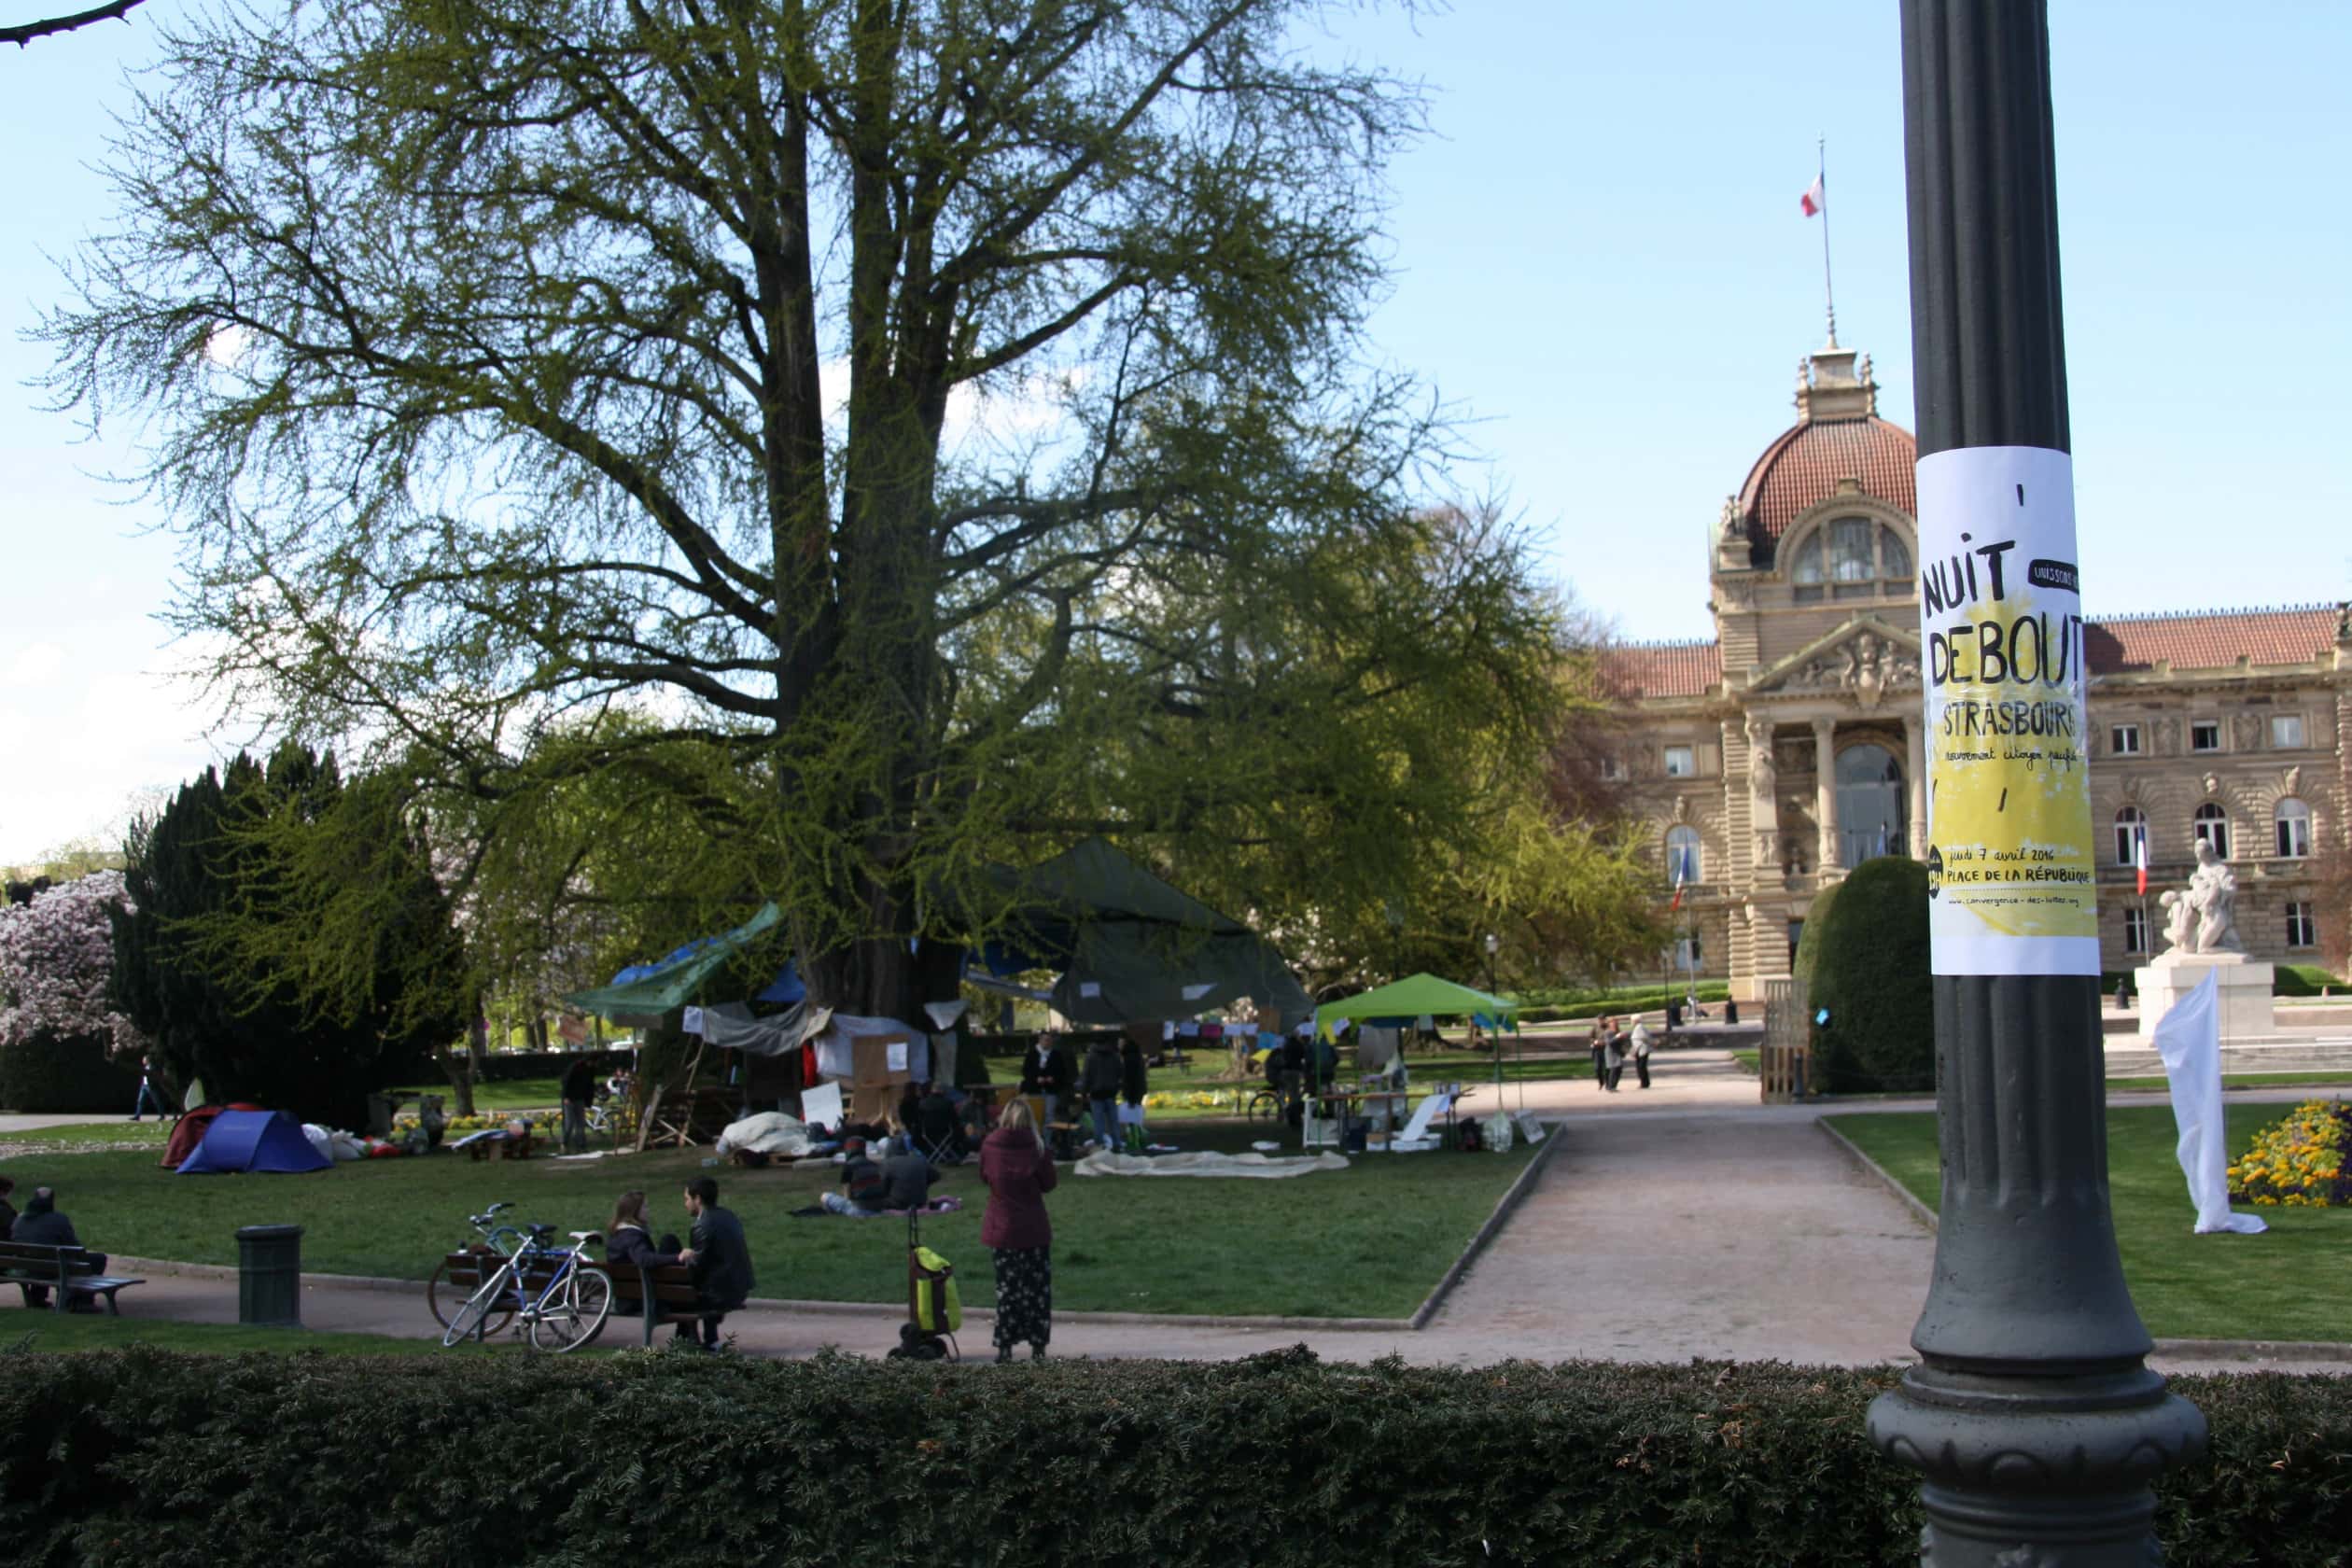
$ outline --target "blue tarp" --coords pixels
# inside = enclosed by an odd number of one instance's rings
[[[296,1173],[329,1169],[333,1163],[307,1140],[300,1125],[283,1112],[225,1112],[216,1116],[199,1145],[177,1169],[180,1174],[245,1172]]]

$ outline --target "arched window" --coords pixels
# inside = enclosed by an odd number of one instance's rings
[[[2193,815],[2193,831],[2196,841],[2210,845],[2218,858],[2226,860],[2229,855],[2229,830],[2226,811],[2219,804],[2208,802],[2198,806]]]
[[[1865,598],[1909,594],[1913,569],[1910,550],[1897,530],[1865,516],[1834,517],[1813,530],[1799,546],[1791,561],[1790,575],[1799,602],[1819,601],[1825,597]]]
[[[1886,748],[1868,742],[1845,747],[1835,758],[1836,809],[1844,863],[1851,868],[1877,856],[1906,853],[1906,798],[1901,766]]]
[[[2126,805],[2117,813],[2114,824],[2115,864],[2126,866],[2136,864],[2135,847],[2146,839],[2148,819],[2138,806]]]
[[[2307,805],[2292,796],[2280,799],[2275,810],[2276,854],[2283,858],[2305,858],[2311,854],[2313,838],[2311,812]]]
[[[1701,881],[1702,861],[1701,834],[1695,827],[1685,824],[1670,828],[1665,838],[1666,856],[1670,881],[1675,884],[1694,884]]]

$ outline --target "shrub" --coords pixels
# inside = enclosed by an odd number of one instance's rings
[[[1720,1364],[1506,1365],[1477,1369],[1322,1365],[1302,1349],[1223,1364],[1077,1363],[1001,1369],[825,1358],[796,1364],[633,1355],[602,1363],[519,1359],[449,1365],[322,1356],[188,1357],[138,1349],[111,1354],[0,1357],[0,1521],[23,1563],[172,1568],[226,1561],[704,1565],[716,1562],[1195,1565],[1321,1568],[1337,1540],[1380,1563],[1785,1564],[1835,1568],[1910,1561],[1917,1547],[1916,1478],[1869,1449],[1862,1413],[1893,1372]],[[2158,1524],[2172,1568],[2266,1561],[2339,1562],[2352,1515],[2352,1389],[2342,1379],[2261,1376],[2174,1379],[2213,1423],[2214,1458],[2163,1483]]]
[[[1828,1023],[1815,1029],[1813,1072],[1818,1086],[1830,1093],[1912,1091],[1934,1087],[1934,1040],[1925,867],[1909,859],[1885,855],[1867,861],[1844,878],[1825,916],[1816,904],[1799,944],[1816,944],[1808,1003],[1816,1013],[1827,1009]]]
[[[2341,993],[2345,989],[2345,982],[2319,966],[2305,964],[2279,964],[2275,968],[2274,995],[2288,997],[2315,997],[2320,995],[2323,987]]]
[[[1833,907],[1841,884],[1832,884],[1816,894],[1810,904],[1791,967],[1793,977],[1809,985],[1817,970],[1822,938],[1829,912]]]
[[[2257,1205],[2342,1206],[2352,1202],[2352,1107],[2340,1101],[2314,1099],[2299,1104],[2278,1122],[2257,1132],[2247,1155],[2228,1168],[2231,1193]]]
[[[109,1057],[107,1037],[89,1035],[60,1036],[45,1033],[0,1042],[0,1108],[25,1113],[105,1113],[127,1114],[136,1096],[139,1075],[135,1062]]]

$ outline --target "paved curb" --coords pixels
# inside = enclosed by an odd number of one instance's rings
[[[1404,1332],[1419,1326],[1412,1319],[1214,1314],[1157,1314],[1114,1311],[1056,1311],[1055,1322],[1155,1327],[1176,1329],[1205,1327],[1370,1332]],[[901,1303],[865,1303],[783,1298],[751,1298],[745,1309],[852,1318],[901,1319],[906,1310]],[[240,1277],[237,1267],[145,1258],[117,1254],[110,1267],[231,1282]],[[301,1277],[305,1286],[422,1295],[424,1281],[304,1271]],[[993,1309],[969,1309],[966,1317],[993,1322]],[[1484,1230],[1471,1247],[1474,1252],[1487,1235]]]
[[[1874,1177],[1912,1213],[1913,1217],[1931,1232],[1939,1230],[1939,1218],[1936,1210],[1921,1200],[1842,1133],[1832,1126],[1830,1116],[1817,1116],[1813,1124],[1867,1173]]]
[[[1557,1121],[1547,1124],[1547,1137],[1535,1155],[1500,1198],[1488,1219],[1408,1320],[1397,1325],[1418,1331],[1424,1329],[1490,1241],[1498,1233],[1522,1201],[1538,1176],[1565,1140],[1564,1124]]]
[[[2305,1361],[2337,1361],[2352,1363],[2352,1342],[2158,1338],[2153,1340],[2151,1354],[2184,1360],[2207,1360],[2230,1362]],[[1938,1214],[1831,1124],[1827,1116],[1816,1119],[1815,1125],[1855,1163],[1884,1184],[1931,1231],[1938,1228]]]

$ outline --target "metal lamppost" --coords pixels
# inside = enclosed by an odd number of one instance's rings
[[[1502,1019],[1499,1013],[1494,1020],[1493,1035],[1489,1044],[1493,1054],[1497,1113],[1503,1110],[1504,1093],[1503,1061],[1500,1038]],[[1500,947],[1499,935],[1490,931],[1483,939],[1486,960],[1487,991],[1491,995],[1500,995],[1496,990],[1495,960]]]
[[[1902,35],[1919,464],[1924,666],[1930,766],[1930,873],[1941,1198],[1933,1282],[1911,1340],[1923,1361],[1869,1409],[1869,1435],[1883,1453],[1924,1473],[1924,1560],[1937,1568],[2143,1568],[2155,1560],[2153,1477],[2203,1451],[2205,1420],[2143,1365],[2151,1344],[2125,1289],[2108,1212],[2091,818],[2081,755],[2082,668],[2060,295],[2046,0],[1902,0]],[[2030,715],[2037,740],[1984,740],[1995,711]],[[2057,848],[2028,873],[2013,869],[2025,841]]]

